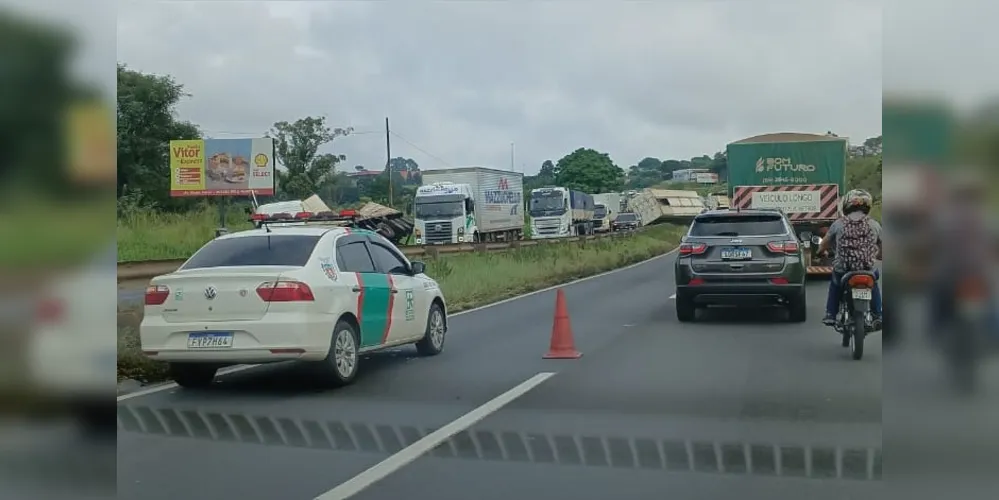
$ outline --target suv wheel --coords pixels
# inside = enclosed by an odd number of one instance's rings
[[[796,323],[802,323],[807,321],[807,299],[806,294],[804,291],[797,296],[791,299],[788,306],[789,320]]]
[[[675,301],[676,313],[678,321],[684,323],[694,321],[696,312],[692,297],[684,296],[677,294]]]

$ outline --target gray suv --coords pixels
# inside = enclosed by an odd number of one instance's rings
[[[788,219],[779,211],[755,209],[709,211],[696,216],[681,244],[675,264],[676,295],[675,300],[677,319],[682,322],[694,321],[696,308],[717,305],[748,307],[774,306],[787,307],[791,322],[805,322],[807,309],[805,280],[806,274],[801,248]]]

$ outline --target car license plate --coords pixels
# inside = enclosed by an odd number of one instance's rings
[[[851,291],[853,299],[866,300],[872,300],[872,293],[871,289],[852,289]]]
[[[728,249],[723,249],[721,253],[722,259],[731,260],[744,260],[752,258],[752,251],[748,248],[730,248]]]
[[[230,332],[198,332],[189,334],[188,343],[188,348],[197,349],[230,348],[233,346],[233,334]]]

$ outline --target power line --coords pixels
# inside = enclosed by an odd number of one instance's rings
[[[394,136],[406,143],[415,149],[436,160],[444,165],[448,167],[453,167],[450,163],[436,155],[425,150],[394,131],[389,130],[389,133]]]
[[[211,130],[201,130],[207,134],[241,135],[249,135],[261,137],[266,133],[256,132],[239,132],[233,131]],[[382,134],[382,131],[372,130],[365,130],[363,131],[351,131],[346,137],[357,135]]]

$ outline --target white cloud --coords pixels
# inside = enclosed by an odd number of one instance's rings
[[[337,2],[128,2],[119,4],[118,59],[136,69],[175,76],[193,96],[181,106],[181,114],[211,132],[263,133],[275,121],[323,114],[333,126],[351,125],[362,131],[378,130],[389,115],[395,132],[450,164],[508,166],[510,142],[517,143],[517,168],[535,172],[544,159],[558,159],[579,146],[605,150],[624,168],[646,156],[682,158],[718,151],[734,139],[774,131],[836,132],[859,140],[881,133],[881,7],[874,5],[810,2],[769,4],[758,2],[638,3],[604,2]],[[348,156],[347,169],[356,164],[375,166],[384,164],[384,139],[377,134],[362,134],[339,141],[334,148]],[[442,163],[397,139],[392,153],[412,157],[425,168],[444,167]]]

